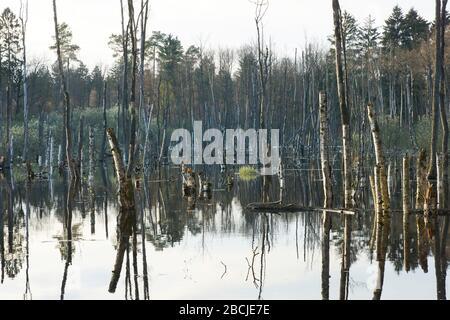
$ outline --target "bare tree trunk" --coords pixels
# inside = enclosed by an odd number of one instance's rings
[[[329,145],[328,140],[329,138],[328,115],[327,96],[325,92],[321,92],[319,97],[320,105],[320,149],[322,169],[323,180],[324,196],[325,194],[324,208],[332,208],[333,196],[332,192],[331,175],[331,169],[329,157],[329,150],[328,152]]]
[[[441,50],[441,0],[436,0],[436,24],[435,47],[435,68],[432,109],[432,135],[430,145],[430,162],[428,170],[428,181],[429,185],[427,194],[427,198],[425,202],[428,205],[426,209],[425,218],[427,221],[427,216],[434,214],[430,211],[437,206],[436,193],[437,195],[437,169],[436,165],[437,149],[437,142],[439,130],[438,124],[440,115],[439,113],[440,91],[442,63]]]
[[[338,90],[342,129],[343,149],[344,177],[344,206],[348,209],[352,208],[352,184],[351,161],[351,139],[350,116],[350,111],[349,111],[347,98],[348,96],[344,69],[343,64],[343,49],[342,45],[343,41],[342,32],[341,9],[338,0],[333,0],[334,24],[335,31],[336,61],[337,86]]]
[[[372,196],[374,205],[374,210],[373,223],[371,236],[370,241],[370,248],[371,254],[373,251],[375,246],[376,240],[377,223],[378,209],[378,203],[376,187],[375,182],[375,176],[377,175],[376,171],[376,167],[374,171],[375,174],[369,176],[371,191]]]
[[[95,160],[95,140],[94,131],[92,126],[89,126],[89,173],[88,180],[90,188],[93,189],[94,181]],[[93,192],[93,190],[90,191]]]
[[[139,109],[139,116],[143,118],[144,125],[144,129],[145,141],[147,140],[147,131],[146,133],[147,126],[145,126],[145,115],[146,113],[144,109],[145,105],[145,46],[146,36],[148,17],[149,6],[148,1],[141,0],[141,28],[140,51],[140,72],[139,70],[140,78],[140,86]],[[139,134],[141,134],[142,130],[138,130]],[[144,148],[143,152],[145,153],[146,150],[144,145]],[[145,160],[145,155],[143,155],[142,159]],[[145,166],[145,162],[143,162],[142,165]],[[140,137],[139,141],[143,141]]]
[[[383,215],[383,230],[382,245],[383,251],[382,255],[384,258],[387,246],[390,233],[391,218],[390,211],[390,204],[389,189],[386,172],[386,166],[384,154],[382,149],[382,145],[380,133],[380,130],[374,109],[372,104],[369,102],[368,109],[368,116],[370,124],[374,146],[376,159],[376,164],[379,169],[379,180],[381,191]]]
[[[130,28],[130,24],[125,25],[124,9],[123,0],[120,0],[121,8],[121,18],[122,32],[123,66],[122,103],[122,127],[123,133],[120,135],[119,133],[119,138],[122,137],[122,142],[124,146],[128,144],[128,134],[129,136],[128,127],[128,119],[129,97],[128,83],[129,55],[128,51]],[[124,150],[125,154],[125,158],[127,158],[127,149],[125,146]],[[120,125],[117,127],[120,128]]]
[[[117,220],[118,246],[115,265],[109,288],[109,292],[113,293],[115,292],[120,275],[123,263],[124,254],[129,245],[129,239],[132,234],[135,216],[135,205],[134,190],[131,178],[130,179],[126,173],[119,145],[113,129],[107,129],[107,134],[114,162],[115,169],[119,186],[119,191],[118,195],[120,211]]]
[[[58,64],[64,95],[65,110],[64,113],[64,122],[66,137],[66,155],[67,163],[69,168],[70,176],[73,178],[79,178],[79,174],[77,171],[76,166],[73,160],[72,155],[72,134],[70,126],[71,109],[70,104],[70,97],[67,89],[67,85],[66,80],[64,75],[64,71],[61,52],[58,23],[57,13],[56,0],[53,0],[54,21],[55,29],[56,49],[57,47]]]
[[[83,171],[81,170],[83,166],[83,149],[84,129],[84,117],[82,116],[80,116],[79,124],[78,141],[78,158],[77,162],[78,170],[80,173],[80,177],[83,175]]]
[[[130,179],[135,166],[136,138],[137,123],[136,116],[136,87],[137,65],[137,45],[136,28],[134,14],[134,7],[133,0],[128,0],[128,7],[130,31],[132,48],[132,70],[130,106],[131,118],[129,149],[128,150],[128,160],[127,175]]]
[[[10,100],[10,88],[9,83],[6,90],[7,101],[6,112],[6,144],[5,142],[6,148],[6,154],[5,167],[9,169],[11,169],[12,164],[11,153],[11,125],[12,127],[11,120],[11,110],[12,106]]]
[[[101,148],[100,153],[100,160],[101,162],[105,162],[106,144],[107,136],[106,138],[107,122],[106,102],[107,94],[107,83],[105,80],[103,90],[103,135]]]
[[[415,210],[423,210],[425,206],[425,195],[428,183],[427,182],[427,164],[428,162],[426,152],[422,149],[419,153],[417,161],[417,179],[416,202]],[[423,216],[417,215],[416,217],[417,239],[418,252],[419,258],[419,262],[422,268],[426,272],[428,272],[428,264],[427,259],[429,247],[428,237],[426,233],[424,218]]]
[[[440,202],[441,208],[447,209],[449,205],[449,172],[448,174],[449,166],[449,156],[448,152],[449,136],[449,130],[447,118],[446,105],[445,101],[446,99],[446,81],[444,60],[445,58],[445,38],[447,17],[446,16],[446,9],[448,0],[443,0],[443,3],[441,13],[441,24],[442,22],[440,40],[441,38],[440,50],[441,48],[440,57],[441,61],[440,65],[441,69],[440,90],[440,105],[441,119],[443,131],[442,150],[443,157],[442,170],[443,173],[442,180],[443,197]]]
[[[376,194],[376,226],[377,224],[376,231],[376,240],[375,240],[377,252],[377,260],[382,260],[382,244],[383,222],[383,209],[382,205],[383,205],[381,188],[380,175],[380,169],[377,165],[374,169],[374,186]]]
[[[321,92],[319,97],[320,109],[319,107],[320,117],[320,148],[324,195],[324,208],[328,209],[332,208],[333,199],[331,178],[331,168],[329,160],[328,139],[329,132],[328,123],[327,97],[325,92]],[[330,263],[330,255],[329,257],[330,245],[331,215],[325,211],[323,213],[323,227],[322,250],[322,297],[325,301],[329,299],[329,285]]]
[[[410,158],[407,154],[403,160],[403,171],[402,188],[403,192],[402,196],[403,208],[403,236],[404,246],[403,244],[404,250],[404,266],[406,271],[409,272],[410,268],[410,263],[409,259],[410,253],[410,239],[409,226],[410,226],[409,222],[411,205],[410,204]]]
[[[23,162],[26,163],[30,158],[28,152],[29,136],[28,115],[29,111],[28,98],[28,80],[27,65],[26,42],[26,31],[28,19],[28,0],[26,3],[24,8],[22,8],[22,0],[21,3],[21,10],[20,18],[22,30],[23,59],[23,88],[24,110],[24,141],[22,157]]]

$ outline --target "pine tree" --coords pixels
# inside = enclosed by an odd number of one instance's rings
[[[359,28],[358,33],[358,39],[357,43],[359,51],[363,56],[365,56],[373,54],[377,47],[380,39],[380,33],[375,25],[375,21],[372,16],[368,15],[370,16],[365,19],[363,26]]]
[[[404,38],[405,18],[402,10],[397,4],[394,8],[392,13],[385,23],[382,40],[383,47],[387,50],[389,50],[401,47],[401,46],[404,41],[403,36]]]
[[[10,86],[16,78],[20,77],[21,71],[21,58],[20,53],[22,49],[20,44],[21,32],[19,21],[15,14],[7,7],[0,16],[0,51],[4,57],[0,58],[3,62],[2,66],[7,78]]]
[[[405,17],[404,22],[404,27],[402,41],[402,47],[410,50],[417,47],[420,43],[422,41],[426,40],[429,36],[430,30],[430,26],[429,22],[419,15],[417,11],[412,7]]]
[[[60,42],[62,59],[69,67],[70,61],[78,61],[77,53],[80,49],[80,47],[72,42],[73,35],[71,30],[67,23],[64,22],[58,25],[58,29],[60,40]],[[56,44],[50,47],[51,50],[56,50]],[[56,42],[54,35],[52,40]]]

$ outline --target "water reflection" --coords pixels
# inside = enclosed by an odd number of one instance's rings
[[[448,237],[449,217],[438,217],[433,221],[436,234],[432,239],[423,226],[423,216],[411,215],[406,221],[401,213],[393,212],[389,241],[386,245],[385,259],[379,259],[375,238],[377,222],[370,187],[358,196],[358,207],[365,209],[353,217],[330,213],[315,212],[296,214],[274,214],[245,211],[246,204],[262,201],[278,201],[280,197],[280,182],[275,177],[268,185],[261,179],[241,181],[234,175],[232,185],[229,176],[233,173],[207,172],[211,186],[211,197],[182,198],[183,190],[178,168],[164,168],[154,175],[143,179],[135,193],[136,206],[135,213],[127,232],[115,228],[118,212],[117,190],[112,166],[102,165],[92,171],[88,170],[86,179],[77,184],[56,176],[52,180],[28,183],[20,175],[0,177],[0,242],[1,274],[0,299],[211,299],[417,299],[445,299],[446,293],[449,244]],[[283,176],[283,203],[300,203],[306,207],[320,207],[323,201],[320,174],[316,163],[310,163],[302,171],[286,169]],[[392,186],[393,208],[401,209],[401,178],[394,176]],[[338,187],[339,173],[335,173],[334,184]]]

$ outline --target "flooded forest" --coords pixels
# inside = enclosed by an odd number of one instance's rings
[[[404,8],[389,0],[378,5],[390,5],[390,15],[377,20],[372,16],[359,20],[337,0],[324,0],[329,10],[319,18],[330,25],[328,38],[319,43],[311,42],[283,55],[272,42],[266,19],[274,0],[253,0],[251,20],[255,32],[238,48],[215,48],[182,42],[176,35],[152,27],[152,0],[113,0],[107,10],[121,12],[107,44],[115,63],[108,67],[101,65],[90,68],[79,58],[81,49],[62,11],[65,1],[45,0],[51,5],[52,41],[48,42],[49,64],[31,56],[29,18],[34,14],[27,0],[17,0],[17,7],[0,7],[0,300],[35,300],[122,299],[130,300],[225,299],[260,300],[446,300],[448,262],[450,258],[449,224],[450,220],[449,139],[450,85],[450,19],[446,0],[428,1],[436,15],[428,20],[415,8]],[[173,162],[177,141],[171,138],[178,128],[192,133],[200,121],[203,129],[227,136],[229,128],[249,133],[240,141],[232,140],[231,162],[216,148],[214,163],[206,163],[209,136],[188,138],[206,153],[189,152],[187,160],[200,157],[200,161]],[[280,137],[267,140],[272,157],[277,152],[281,160],[271,175],[264,174],[267,164],[247,161],[268,151],[260,145],[252,146],[251,132],[277,131]],[[237,161],[241,152],[245,161]]]

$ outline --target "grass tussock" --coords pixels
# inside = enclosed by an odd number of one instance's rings
[[[259,175],[257,169],[253,168],[255,167],[247,166],[243,166],[245,167],[241,167],[239,171],[239,175],[241,180],[248,181],[255,180]]]

